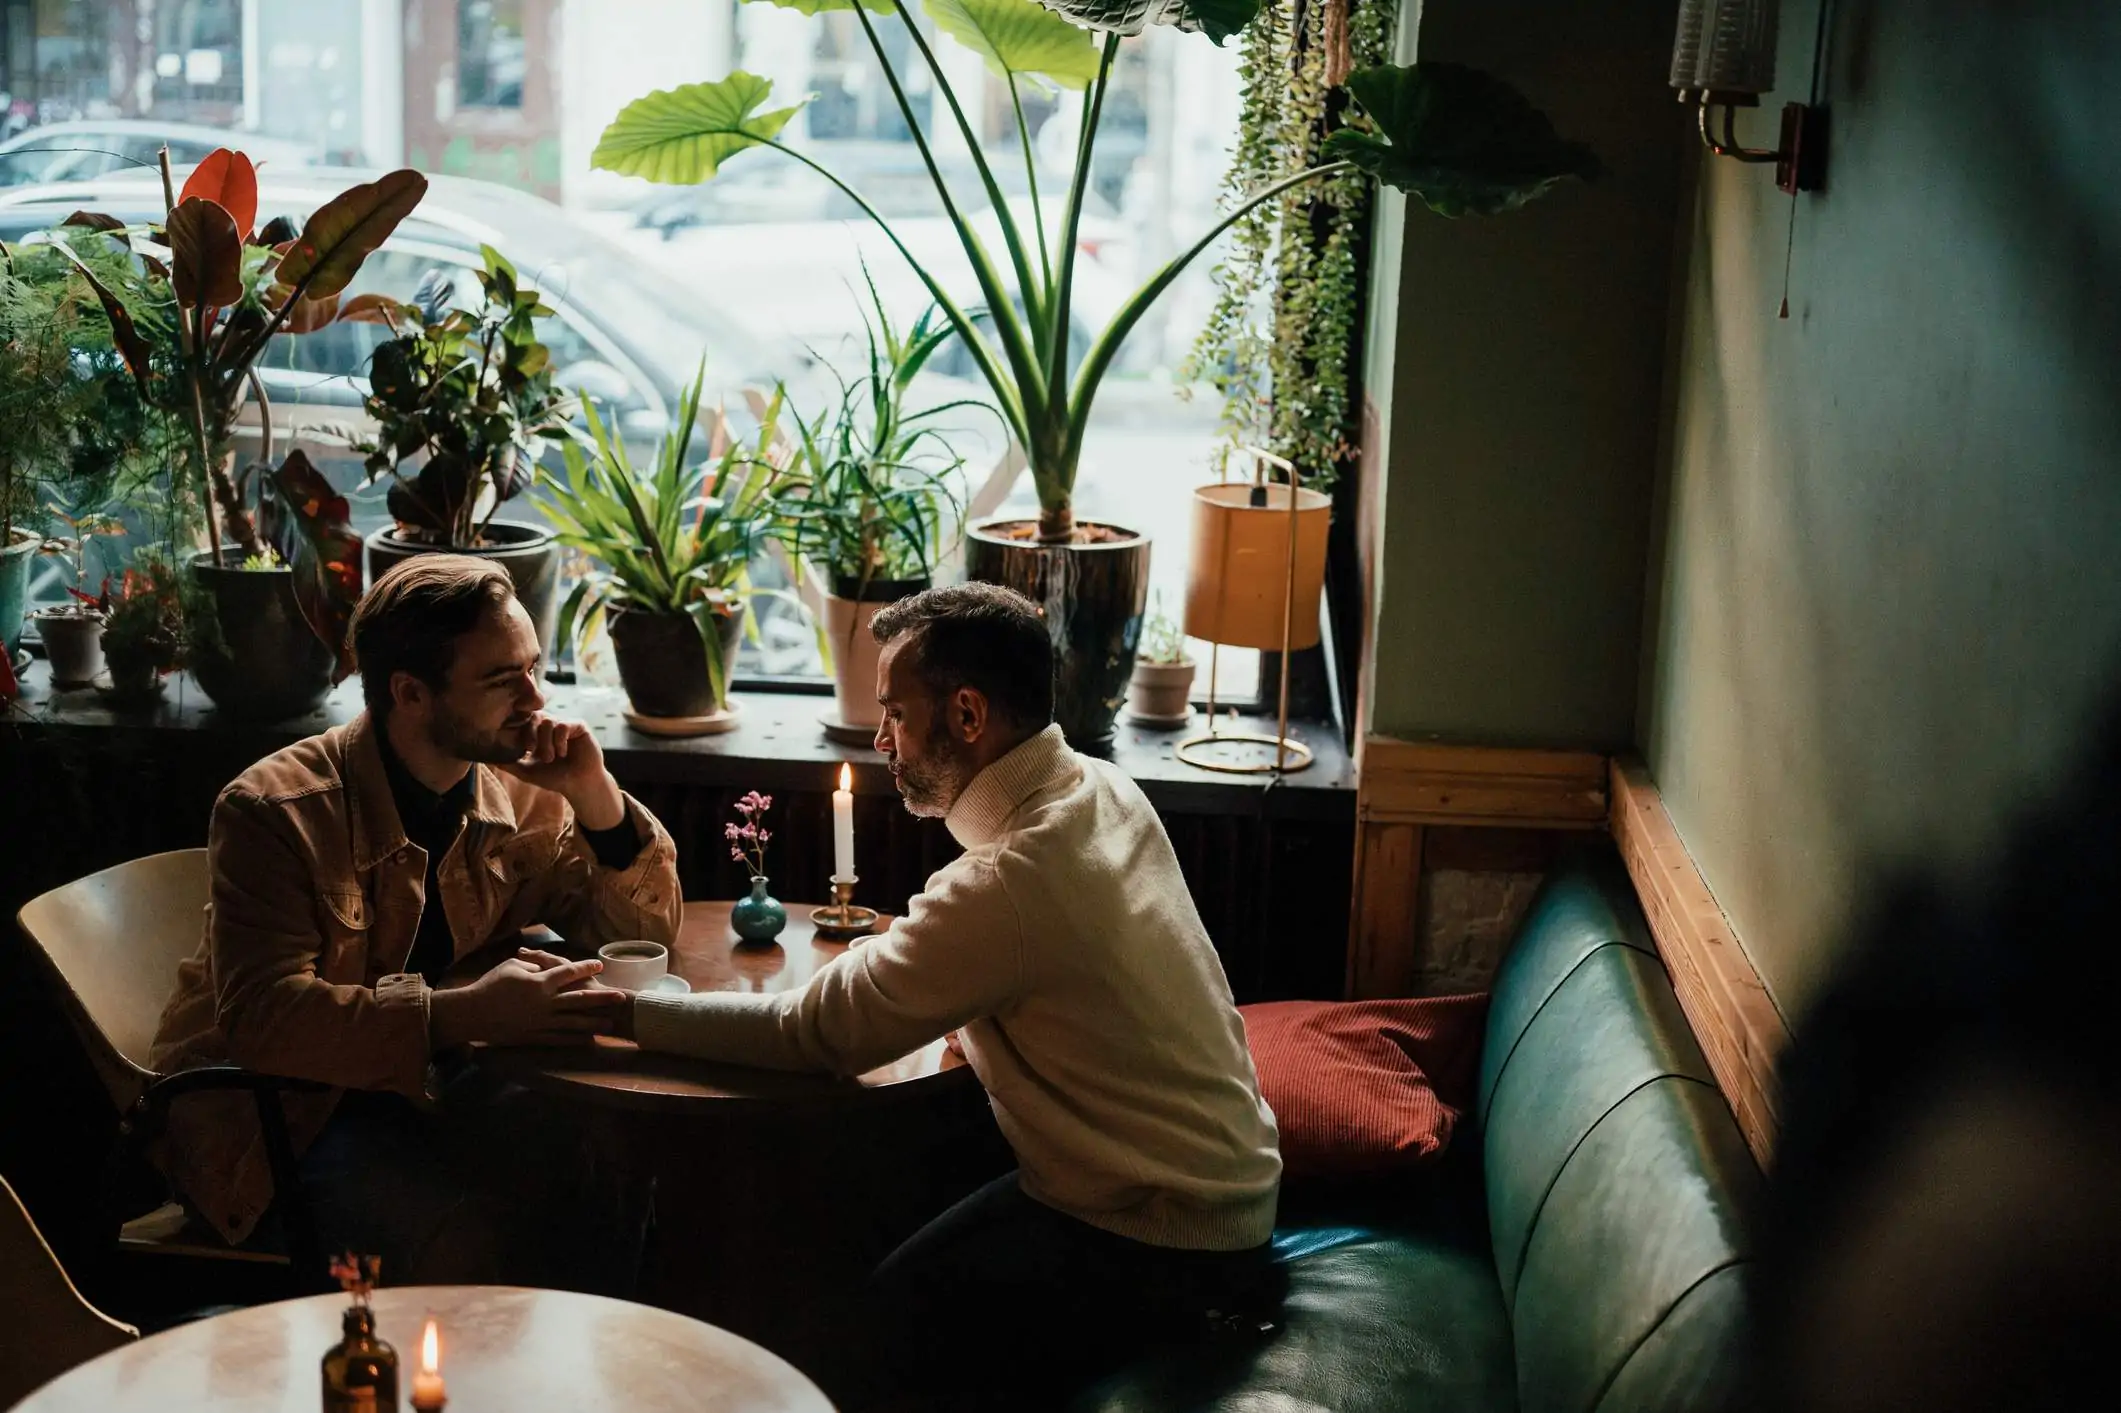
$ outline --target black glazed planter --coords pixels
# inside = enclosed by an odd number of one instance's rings
[[[402,537],[393,526],[374,531],[364,540],[366,584],[370,586],[397,564],[424,553],[455,553],[491,561],[508,573],[518,600],[532,619],[542,651],[549,664],[555,653],[554,638],[562,596],[559,591],[561,552],[549,529],[523,522],[497,519],[489,523],[485,533],[491,544],[466,550]]]
[[[190,562],[190,573],[212,599],[219,632],[199,635],[193,642],[189,663],[192,676],[215,706],[230,715],[262,720],[278,720],[305,715],[319,708],[330,691],[337,654],[317,637],[300,613],[291,568],[247,569],[228,565],[241,554],[233,546],[224,548],[221,565],[203,551]]]
[[[1113,526],[1078,521],[1078,531],[1097,537],[1076,544],[1038,545],[1035,520],[991,520],[972,527],[966,534],[966,573],[970,579],[1003,585],[1024,594],[1043,611],[1055,653],[1055,716],[1074,749],[1095,755],[1108,752],[1114,737],[1114,721],[1126,695],[1147,602],[1151,542],[1148,536]]]
[[[623,687],[636,712],[645,717],[678,719],[710,715],[725,705],[714,698],[703,645],[694,619],[687,613],[657,613],[615,608],[607,614],[607,626]],[[725,689],[732,678],[742,630],[741,614],[718,619]]]

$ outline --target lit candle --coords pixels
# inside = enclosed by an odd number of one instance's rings
[[[446,1388],[439,1369],[439,1334],[437,1320],[430,1316],[426,1321],[421,1346],[420,1367],[414,1378],[412,1388],[412,1406],[421,1413],[438,1413],[446,1404]]]
[[[838,788],[832,796],[835,859],[834,878],[851,881],[855,878],[853,808],[853,798],[851,790],[851,767],[843,764],[840,772]]]

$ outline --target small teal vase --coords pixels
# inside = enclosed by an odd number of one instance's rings
[[[784,929],[787,919],[786,908],[766,892],[770,881],[764,876],[752,876],[752,890],[749,896],[736,902],[732,910],[732,927],[742,941],[749,944],[762,944],[774,941]]]

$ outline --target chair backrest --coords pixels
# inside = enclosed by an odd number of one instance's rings
[[[1678,1005],[1623,868],[1607,846],[1575,850],[1550,874],[1498,975],[1491,1004],[1478,1100],[1492,1248],[1515,1338],[1522,1413],[1676,1413],[1728,1406],[1743,1375],[1749,1222],[1762,1178]]]
[[[105,1316],[80,1295],[9,1184],[0,1177],[0,1311],[7,1312],[0,1320],[0,1407],[10,1407],[38,1387],[79,1364],[140,1337],[138,1330]]]
[[[201,938],[209,887],[206,849],[189,849],[148,856],[89,875],[33,899],[19,911],[18,922],[51,968],[98,1070],[122,1112],[152,1072],[147,1057],[162,1012],[172,992],[177,966],[196,951]]]

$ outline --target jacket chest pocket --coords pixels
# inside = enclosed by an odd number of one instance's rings
[[[325,979],[342,984],[357,984],[365,978],[370,940],[374,919],[374,907],[359,888],[328,887],[322,890],[325,945],[318,970]]]

